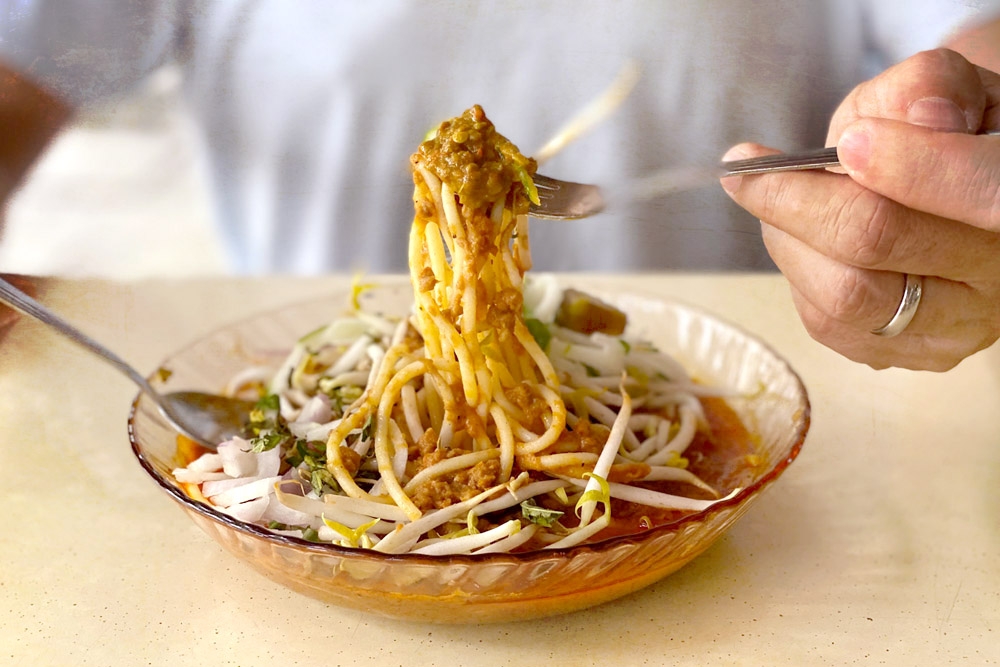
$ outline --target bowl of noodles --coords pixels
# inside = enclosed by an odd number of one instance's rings
[[[784,359],[756,337],[698,308],[649,296],[578,288],[552,276],[531,274],[526,212],[537,196],[531,184],[535,164],[497,133],[476,106],[441,127],[413,156],[415,218],[410,233],[410,276],[380,278],[323,299],[290,305],[222,328],[164,360],[153,382],[164,391],[194,389],[226,393],[254,401],[243,435],[204,446],[179,437],[145,396],[136,397],[128,422],[132,448],[145,472],[214,540],[266,576],[292,589],[336,605],[422,622],[467,623],[532,619],[582,609],[631,593],[679,569],[711,545],[796,458],[809,426],[809,401],[801,380]]]

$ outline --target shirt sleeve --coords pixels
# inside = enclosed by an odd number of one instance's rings
[[[90,0],[0,0],[0,60],[34,80],[72,106],[77,107],[105,96],[127,90],[150,72],[173,57],[183,30],[181,0],[167,1],[94,2]]]

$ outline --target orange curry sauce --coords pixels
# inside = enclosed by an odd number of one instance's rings
[[[688,463],[687,469],[715,489],[721,497],[749,485],[757,478],[762,462],[756,454],[757,442],[736,413],[722,398],[701,398],[709,431],[699,430],[684,456]],[[595,542],[612,537],[639,533],[681,518],[691,512],[680,510],[666,510],[612,499],[611,506],[612,519],[610,526],[589,541]],[[711,500],[713,496],[705,491],[685,483],[661,481],[644,484],[633,482],[635,486],[643,486],[658,491],[691,498]],[[185,466],[209,450],[178,434],[177,439],[177,464]],[[179,484],[191,498],[209,504],[197,484]],[[576,523],[572,507],[560,507],[565,513],[561,522],[569,528]],[[543,546],[530,542],[517,551],[529,551]],[[507,519],[509,515],[489,523],[499,523]]]

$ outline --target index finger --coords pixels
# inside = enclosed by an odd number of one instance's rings
[[[986,280],[995,275],[996,258],[1000,255],[1000,235],[911,208],[878,193],[847,176],[818,171],[807,171],[723,178],[722,185],[738,204],[757,217],[826,256],[846,265],[872,270],[940,276],[955,281],[970,282]],[[769,151],[759,146],[740,145],[729,153],[760,154]],[[911,129],[943,136],[982,140],[994,138],[937,133],[896,122]],[[925,185],[923,189],[931,190],[934,186]]]
[[[838,145],[838,154],[841,164],[851,178],[864,187],[906,207],[964,223],[992,232],[1000,232],[1000,137],[938,132],[901,122],[868,118],[857,121],[846,129]]]

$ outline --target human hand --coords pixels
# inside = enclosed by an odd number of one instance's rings
[[[1000,338],[1000,137],[974,136],[976,132],[1000,128],[1000,75],[974,66],[956,53],[944,49],[918,54],[853,90],[832,118],[827,144],[836,144],[845,175],[829,172],[794,172],[725,178],[722,185],[736,202],[761,219],[763,238],[772,258],[789,281],[798,315],[813,338],[851,359],[879,368],[892,366],[945,371]],[[923,276],[922,296],[911,322],[897,337],[886,337],[871,333],[891,320],[901,302],[906,276]],[[776,152],[758,145],[744,144],[732,148],[724,159],[751,157]]]

